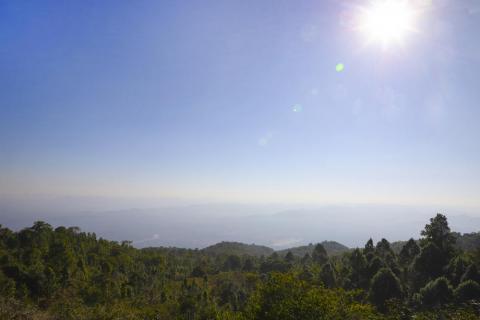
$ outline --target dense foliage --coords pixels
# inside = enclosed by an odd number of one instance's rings
[[[409,240],[397,251],[385,238],[375,244],[371,238],[364,247],[331,256],[322,244],[307,246],[308,250],[303,256],[287,251],[270,253],[267,247],[223,243],[206,250],[167,248],[134,249],[128,241],[120,243],[97,238],[95,234],[82,232],[77,228],[53,227],[43,222],[36,222],[32,227],[16,232],[0,227],[0,319],[183,319],[187,320],[216,319],[266,320],[273,319],[373,319],[478,319],[480,295],[480,249],[472,246],[468,251],[460,250],[455,244],[459,234],[452,233],[445,216],[438,214],[425,227],[419,241]],[[253,254],[242,254],[246,249]]]

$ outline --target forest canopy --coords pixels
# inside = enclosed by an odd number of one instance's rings
[[[397,249],[385,238],[376,243],[370,238],[362,248],[344,249],[340,244],[328,242],[276,252],[267,247],[225,242],[205,249],[155,248],[135,249],[129,241],[117,242],[99,238],[93,233],[83,232],[77,227],[53,227],[47,223],[39,221],[32,226],[16,232],[0,226],[0,319],[238,319],[303,319],[478,319],[480,298],[480,251],[475,234],[460,235],[450,230],[446,216],[437,213],[425,226],[418,240],[411,239],[405,242]]]

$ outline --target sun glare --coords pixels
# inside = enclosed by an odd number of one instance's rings
[[[382,44],[385,47],[393,43],[400,44],[403,42],[406,35],[414,30],[414,19],[415,13],[407,0],[377,0],[370,3],[369,7],[363,8],[360,15],[358,29],[366,36],[368,41]]]

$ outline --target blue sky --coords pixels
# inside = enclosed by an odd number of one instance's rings
[[[349,24],[356,7],[369,5],[365,1],[0,1],[0,194],[8,196],[38,195],[118,197],[176,197],[199,201],[252,202],[421,204],[480,207],[480,109],[480,3],[476,1],[424,1],[416,22],[417,31],[406,36],[403,45],[386,48],[370,43]],[[341,73],[334,69],[339,62],[346,66]]]

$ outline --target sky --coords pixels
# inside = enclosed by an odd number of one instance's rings
[[[417,10],[414,30],[403,37],[403,41],[386,46],[369,40],[352,25],[359,8],[368,8],[370,1],[249,1],[4,1],[0,1],[0,194],[3,200],[34,196],[167,199],[186,199],[195,202],[334,204],[354,203],[444,206],[480,208],[480,36],[480,0],[425,0],[412,2]]]

